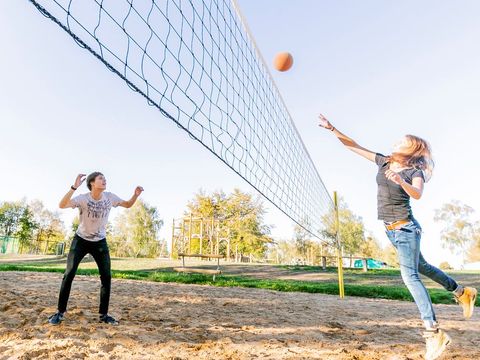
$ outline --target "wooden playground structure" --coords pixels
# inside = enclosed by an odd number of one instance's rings
[[[191,214],[182,218],[173,220],[170,259],[182,258],[182,266],[173,269],[180,273],[200,273],[213,275],[213,282],[217,274],[221,274],[220,259],[231,260],[231,250],[230,231],[228,227],[223,226],[221,221],[212,217],[208,218],[195,217]],[[216,268],[211,269],[187,267],[185,263],[185,258],[195,258],[205,260],[216,259]],[[235,251],[235,260],[237,260],[238,251]]]
[[[192,255],[201,255],[206,258],[214,258],[221,255],[223,258],[230,259],[233,255],[231,251],[230,231],[228,227],[224,226],[220,220],[213,218],[207,218],[195,217],[191,214],[182,218],[173,220],[170,259],[179,258],[179,254]]]

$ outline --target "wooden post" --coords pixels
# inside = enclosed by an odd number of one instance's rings
[[[166,241],[162,241],[160,247],[159,253],[159,257],[161,257],[164,252]]]
[[[230,228],[227,228],[228,232],[227,230],[227,259],[231,260],[231,232]]]
[[[213,241],[214,225],[214,219],[212,216],[211,223],[210,242],[210,254],[211,254],[215,253],[213,251]]]
[[[175,219],[173,219],[172,228],[171,246],[170,253],[170,259],[173,259],[174,257],[174,244],[175,226]]]
[[[340,298],[344,298],[344,290],[343,267],[343,263],[341,247],[339,232],[339,217],[338,200],[337,193],[335,190],[334,195],[334,199],[335,221],[335,231],[337,250],[338,276],[339,290],[339,294]]]
[[[186,252],[185,239],[185,228],[186,224],[185,217],[183,217],[181,221],[182,221],[181,224],[181,249],[176,249],[180,252],[184,253]]]
[[[200,221],[200,247],[199,254],[202,255],[203,251],[203,217]]]
[[[364,258],[362,259],[363,267],[363,272],[368,272],[368,259]]]
[[[193,253],[192,252],[191,246],[192,234],[192,225],[193,215],[191,212],[190,216],[189,229],[189,254]]]
[[[219,221],[216,226],[217,230],[216,245],[216,250],[215,254],[218,255],[219,255],[219,240],[220,232]]]

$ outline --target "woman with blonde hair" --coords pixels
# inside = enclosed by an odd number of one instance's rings
[[[350,138],[336,129],[324,116],[320,115],[319,126],[331,131],[348,149],[377,164],[378,168],[376,179],[378,187],[377,199],[378,219],[383,221],[387,236],[397,251],[402,279],[410,292],[418,308],[425,326],[424,336],[426,341],[426,359],[431,360],[438,358],[451,341],[450,337],[443,331],[438,328],[438,324],[429,294],[420,278],[419,273],[428,277],[453,293],[456,300],[463,308],[465,318],[470,318],[473,313],[477,293],[476,289],[460,285],[452,278],[439,269],[429,264],[424,258],[420,250],[420,242],[422,230],[420,225],[413,215],[410,203],[410,197],[418,200],[422,196],[425,182],[431,178],[434,165],[430,146],[427,141],[412,135],[407,135],[395,144],[391,155],[387,156],[365,149]]]

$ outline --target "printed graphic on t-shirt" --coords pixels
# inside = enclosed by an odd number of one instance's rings
[[[106,236],[106,226],[108,222],[108,218],[111,208],[120,205],[123,200],[114,194],[108,192],[104,192],[101,199],[97,201],[93,199],[89,193],[80,195],[72,199],[72,207],[79,209],[80,215],[80,223],[76,233],[83,239],[93,241],[98,241],[104,239]]]
[[[94,201],[88,200],[87,207],[87,217],[90,218],[103,218],[108,217],[110,210],[112,206],[112,202],[108,199],[105,200],[96,202]]]

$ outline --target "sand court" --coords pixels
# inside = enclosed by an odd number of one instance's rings
[[[424,344],[420,336],[421,326],[414,303],[397,301],[350,298],[340,301],[337,296],[316,294],[279,292],[257,289],[216,287],[113,279],[111,311],[120,321],[120,325],[115,327],[97,322],[99,278],[78,275],[74,281],[66,320],[58,327],[48,325],[45,320],[55,310],[61,275],[52,273],[2,272],[0,278],[0,359],[153,359],[423,359]],[[437,305],[436,309],[443,328],[449,332],[454,342],[444,359],[480,359],[480,330],[478,313],[469,321],[463,320],[459,306]]]

